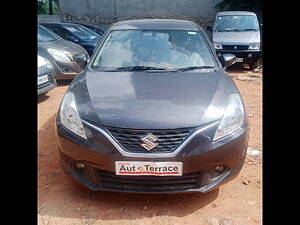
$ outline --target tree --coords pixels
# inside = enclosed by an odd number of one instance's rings
[[[38,15],[48,15],[49,13],[49,1],[47,0],[40,0],[42,1],[38,1]],[[59,5],[59,0],[53,0],[52,3],[52,7],[53,15],[58,15],[60,14]]]

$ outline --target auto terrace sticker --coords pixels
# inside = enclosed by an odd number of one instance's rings
[[[116,175],[131,175],[142,176],[146,175],[159,176],[181,176],[182,174],[182,162],[155,162],[127,161],[116,161],[115,163]]]

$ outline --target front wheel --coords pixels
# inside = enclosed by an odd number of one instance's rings
[[[249,69],[252,70],[256,69],[258,66],[258,61],[256,61],[254,62],[249,64]]]
[[[45,98],[46,95],[48,91],[40,94],[38,94],[38,98]]]

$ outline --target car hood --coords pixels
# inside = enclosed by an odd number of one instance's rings
[[[39,47],[46,49],[52,48],[60,51],[64,51],[67,54],[71,56],[71,55],[80,54],[87,54],[85,49],[79,45],[75,43],[65,40],[56,40],[58,41],[44,42],[39,42]]]
[[[247,44],[260,42],[260,32],[258,31],[248,31],[246,32],[214,32],[213,35],[213,42],[223,44]]]
[[[170,129],[201,126],[210,122],[221,119],[231,93],[238,92],[231,78],[222,71],[202,73],[196,72],[165,72],[161,73],[133,72],[104,72],[88,71],[75,78],[70,86],[69,91],[75,93],[76,101],[80,117],[85,120],[99,124],[108,126],[141,129]]]

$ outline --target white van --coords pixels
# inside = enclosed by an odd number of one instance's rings
[[[216,16],[214,25],[212,31],[212,39],[214,47],[219,57],[223,54],[228,53],[236,55],[236,62],[239,63],[248,64],[251,70],[257,67],[259,57],[261,56],[261,43],[260,28],[256,14],[252,12],[242,11],[228,11],[226,12],[219,12]]]

